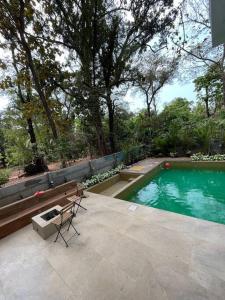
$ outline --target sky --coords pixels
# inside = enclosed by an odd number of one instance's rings
[[[196,94],[194,85],[192,82],[188,83],[181,83],[177,81],[175,82],[167,85],[163,87],[160,93],[157,98],[157,103],[156,103],[158,111],[162,111],[163,107],[177,97],[187,98],[190,101],[196,101]],[[131,111],[136,112],[146,107],[143,96],[141,94],[132,92],[132,90],[128,90],[128,92],[124,98],[129,104],[130,108]]]
[[[194,84],[193,84],[190,79],[190,83],[173,82],[172,84],[169,84],[163,87],[161,91],[158,96],[157,105],[158,112],[159,111],[161,111],[165,105],[167,103],[173,100],[174,98],[179,97],[184,97],[191,101],[195,101],[196,97],[196,94],[194,90]],[[146,107],[145,105],[143,96],[139,93],[134,93],[131,88],[123,99],[128,102],[131,111],[136,112]],[[9,104],[9,100],[6,96],[0,95],[0,111],[4,110],[7,106]],[[175,5],[179,4],[181,0],[174,0]],[[2,48],[1,50],[0,48],[0,54],[4,54],[3,53],[1,53]]]
[[[1,111],[6,108],[9,102],[8,98],[5,96],[0,96],[0,111]]]
[[[162,90],[158,96],[157,104],[157,108],[160,112],[161,111],[165,105],[177,97],[182,97],[186,98],[191,101],[195,101],[196,99],[196,94],[194,90],[194,85],[192,82],[188,83],[174,82],[174,83],[164,86]],[[129,89],[124,99],[126,101],[129,103],[130,110],[134,112],[137,112],[145,107],[144,99],[140,93],[136,93]],[[0,96],[0,111],[1,111],[6,108],[9,102],[7,96]]]

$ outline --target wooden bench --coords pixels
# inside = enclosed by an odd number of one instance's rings
[[[31,222],[31,218],[36,215],[56,205],[65,206],[69,201],[66,199],[69,197],[77,194],[82,195],[83,191],[82,187],[74,181],[72,181],[47,190],[42,195],[38,197],[34,195],[21,200],[15,202],[0,208],[0,239],[15,231],[25,226]]]

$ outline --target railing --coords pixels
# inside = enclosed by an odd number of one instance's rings
[[[66,182],[73,180],[80,182],[84,181],[89,178],[93,175],[107,171],[115,167],[122,162],[126,164],[130,164],[142,159],[147,156],[146,146],[137,146],[123,152],[118,152],[110,155],[95,159],[85,162],[80,163],[76,165],[55,171],[45,173],[32,179],[20,182],[16,184],[1,188],[0,189],[0,207],[14,202],[32,195],[37,191],[41,190],[45,190],[53,186],[57,186]]]

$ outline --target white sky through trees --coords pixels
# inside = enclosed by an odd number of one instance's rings
[[[165,103],[167,103],[173,100],[174,98],[179,97],[187,98],[190,101],[195,101],[196,97],[196,94],[194,90],[194,84],[191,82],[196,78],[190,78],[188,84],[187,82],[183,83],[177,82],[175,80],[171,83],[167,85],[164,86],[161,90],[157,98],[157,102],[156,104],[159,111],[164,107]],[[135,93],[131,90],[129,90],[124,98],[124,100],[128,102],[130,107],[130,110],[136,112],[146,107],[145,103],[144,102],[144,98],[141,93]],[[6,94],[0,93],[0,111],[4,110],[8,105],[10,101]],[[175,7],[179,4],[181,0],[174,0]],[[0,57],[5,56],[5,53],[2,53],[2,49],[0,49]]]
[[[174,98],[179,97],[187,98],[190,101],[195,101],[196,97],[196,94],[194,90],[194,85],[190,80],[190,83],[184,83],[184,84],[177,82],[171,84],[165,85],[167,86],[163,87],[158,97],[157,106],[158,109],[161,110],[165,104],[173,100]],[[136,112],[146,107],[143,96],[141,94],[132,92],[132,90],[128,90],[128,91],[127,95],[123,98],[129,103],[130,109],[130,110]],[[0,110],[4,110],[8,106],[9,102],[9,98],[6,96],[2,96],[1,94],[0,99]]]
[[[195,102],[196,98],[195,87],[191,80],[190,79],[190,83],[186,83],[174,82],[170,84],[164,86],[160,92],[157,97],[156,104],[158,112],[159,111],[161,111],[166,104],[170,102],[174,99],[178,97],[187,98],[187,100]],[[146,108],[146,105],[144,101],[144,97],[139,93],[135,93],[130,89],[126,95],[124,99],[129,103],[130,109],[131,111],[136,112],[144,108]]]

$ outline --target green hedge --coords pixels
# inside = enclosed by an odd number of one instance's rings
[[[106,172],[98,174],[97,174],[93,176],[89,179],[87,180],[83,183],[85,188],[86,188],[90,187],[107,179],[115,175],[121,170],[125,167],[124,166],[122,163],[115,168]]]
[[[131,147],[127,149],[123,150],[124,156],[124,163],[127,165],[129,165],[137,162],[144,159],[150,155],[151,154],[150,152],[151,150],[149,146],[143,145],[139,145],[135,147]]]
[[[205,155],[201,153],[197,153],[193,155],[192,154],[191,159],[194,161],[225,161],[225,154],[221,154],[211,155],[211,156],[209,155]]]
[[[7,170],[0,170],[0,188],[1,186],[2,185],[8,182],[9,178],[9,171]]]

